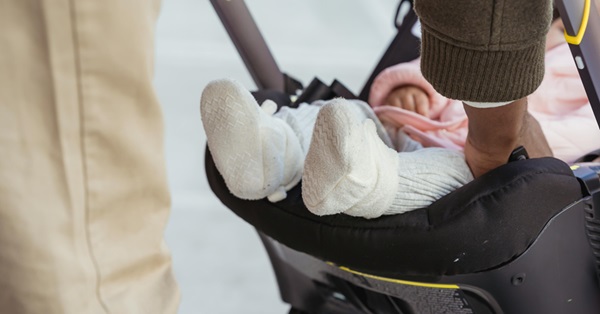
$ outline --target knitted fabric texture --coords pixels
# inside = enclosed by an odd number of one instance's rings
[[[443,196],[474,179],[462,153],[458,151],[438,148],[431,148],[399,153],[385,145],[376,133],[374,121],[360,116],[352,105],[342,99],[336,99],[323,107],[318,115],[310,148],[305,162],[302,194],[306,207],[313,213],[320,216],[342,213],[353,216],[368,218],[375,218],[384,215],[398,214],[417,209],[426,207]],[[421,145],[412,145],[411,149],[417,148]]]
[[[545,37],[550,24],[552,10],[551,1],[533,0],[529,1],[513,0],[482,1],[478,0],[455,0],[451,1],[429,0],[415,0],[415,9],[422,23],[422,55],[421,68],[425,77],[439,93],[449,98],[477,102],[503,102],[522,98],[534,92],[543,79],[544,67]]]
[[[276,103],[266,100],[261,108],[251,94],[238,82],[231,80],[217,80],[208,84],[202,94],[200,108],[203,125],[207,138],[208,146],[217,167],[231,193],[239,198],[253,200],[269,197],[270,201],[277,201],[286,197],[286,192],[297,184],[301,179],[304,156],[299,139],[287,123],[272,116],[277,108]]]

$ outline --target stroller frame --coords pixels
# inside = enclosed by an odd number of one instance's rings
[[[580,181],[584,197],[563,209],[548,222],[535,242],[522,254],[509,263],[490,270],[468,274],[425,278],[415,277],[392,278],[368,274],[318,259],[305,253],[290,248],[257,230],[270,258],[283,300],[292,306],[290,313],[485,313],[600,313],[600,285],[597,276],[600,272],[600,182],[595,168],[582,165],[573,170]],[[417,18],[411,9],[412,1],[401,1],[396,16],[397,34],[357,98],[336,80],[329,87],[316,79],[306,87],[280,70],[243,0],[210,0],[213,5],[255,82],[259,90],[273,90],[293,95],[300,89],[304,90],[294,104],[337,96],[366,100],[373,80],[379,72],[391,65],[412,60],[418,56],[418,39],[409,33]],[[600,59],[596,56],[600,48],[600,20],[590,0],[556,1],[568,34],[576,35],[583,27],[582,21],[586,21],[587,29],[582,42],[569,45],[597,120],[600,126]],[[209,178],[218,176],[211,159],[207,157],[207,174]],[[227,197],[220,194],[211,182],[213,188],[220,198]],[[584,19],[584,12],[594,18]],[[567,283],[568,290],[558,285]],[[549,275],[562,278],[549,279]],[[552,255],[558,251],[560,256]]]

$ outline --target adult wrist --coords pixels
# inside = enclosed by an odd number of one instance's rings
[[[522,98],[504,106],[491,108],[478,108],[465,105],[465,110],[469,119],[469,129],[467,138],[468,144],[480,153],[488,155],[490,159],[502,160],[506,161],[513,149],[522,144],[521,139],[527,127],[527,103],[526,98]]]

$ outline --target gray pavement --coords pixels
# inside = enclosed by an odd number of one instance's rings
[[[234,47],[208,1],[188,0],[164,0],[157,28],[155,87],[165,115],[167,167],[173,203],[173,208],[166,234],[166,239],[172,251],[176,275],[182,291],[181,314],[211,313],[287,313],[287,307],[280,299],[270,264],[254,230],[222,205],[209,189],[203,166],[205,138],[200,119],[198,105],[202,89],[211,80],[228,77],[238,80],[252,90],[254,85]],[[357,93],[394,34],[392,22],[397,0],[281,0],[249,0],[248,5],[282,69],[307,84],[315,75],[328,83],[336,77]]]

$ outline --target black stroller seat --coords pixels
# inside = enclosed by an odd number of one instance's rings
[[[266,200],[248,201],[232,197],[207,152],[206,167],[211,188],[224,204],[259,231],[266,246],[278,277],[283,273],[296,279],[280,284],[284,300],[311,313],[372,313],[354,310],[361,307],[378,309],[378,305],[364,304],[322,312],[328,299],[337,293],[347,298],[348,291],[339,292],[339,282],[369,290],[380,285],[393,299],[405,295],[403,301],[389,301],[406,310],[392,313],[535,313],[580,313],[597,313],[600,309],[600,290],[595,274],[595,259],[587,239],[584,219],[594,207],[593,200],[582,193],[582,186],[567,164],[556,159],[548,158],[512,162],[475,180],[425,208],[404,214],[369,220],[342,215],[319,217],[312,214],[303,206],[300,185],[289,191],[287,199],[273,204]],[[438,312],[434,309],[455,304],[461,302],[463,310],[479,308],[477,312]],[[446,298],[428,299],[432,292],[447,288]],[[424,291],[406,292],[417,287]],[[313,289],[315,284],[322,289]]]
[[[271,259],[283,300],[291,305],[290,313],[477,313],[536,313],[553,314],[572,313],[585,314],[600,313],[600,286],[597,274],[600,270],[600,164],[585,164],[570,166],[558,159],[546,158],[514,161],[496,169],[449,194],[427,207],[403,214],[369,220],[341,214],[321,217],[311,214],[303,204],[300,184],[287,192],[287,198],[277,203],[244,200],[231,196],[207,149],[205,165],[210,187],[220,200],[237,215],[256,228]],[[273,89],[293,95],[301,84],[281,73],[272,61],[266,71],[251,70],[267,63],[251,61],[265,58],[265,46],[245,45],[235,42],[260,89]],[[377,73],[391,64],[411,60],[419,51],[398,43],[413,29],[417,17],[404,9],[411,1],[403,1],[397,12],[402,21],[398,35],[375,70],[359,98],[368,98],[368,86]],[[243,2],[211,0],[231,36],[264,44],[256,28],[236,24],[231,21],[252,22]],[[338,81],[328,88],[316,79],[298,99],[304,101],[341,95],[348,97],[352,95]],[[592,77],[586,86],[591,103],[597,106],[599,102]],[[567,18],[574,9],[561,3],[561,15]],[[236,36],[232,33],[249,31],[250,35]],[[592,48],[581,44],[579,52]],[[418,39],[411,37],[407,40],[418,45]],[[283,98],[283,105],[296,105]],[[596,32],[600,31],[600,24],[595,24]]]
[[[550,220],[565,208],[582,199],[581,187],[568,166],[559,160],[551,158],[513,162],[466,185],[425,208],[399,215],[387,216],[370,220],[343,215],[316,216],[308,211],[302,201],[300,184],[289,191],[287,198],[277,203],[271,203],[266,200],[248,201],[233,197],[207,154],[207,173],[211,187],[221,201],[235,213],[266,235],[291,248],[359,271],[390,277],[406,276],[427,277],[458,275],[488,270],[507,263],[524,252],[535,240]]]

